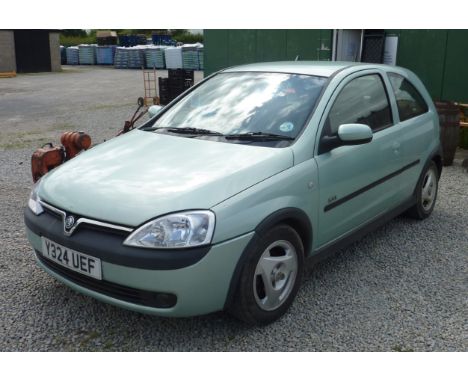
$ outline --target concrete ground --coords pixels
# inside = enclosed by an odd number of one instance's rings
[[[138,97],[144,96],[143,74],[141,70],[129,70],[98,66],[71,66],[65,65],[61,73],[44,73],[19,75],[15,78],[0,80],[0,149],[34,147],[50,141],[57,141],[62,131],[84,130],[92,135],[96,142],[110,138],[122,128],[125,120],[130,118],[135,110]],[[203,77],[203,72],[195,72],[195,83],[199,82]],[[156,75],[167,78],[167,70],[159,70]]]
[[[454,161],[461,164],[465,159],[468,159],[468,150],[466,149],[458,148],[455,154]]]
[[[224,313],[184,319],[170,319],[144,315],[117,308],[76,293],[53,279],[37,267],[25,235],[22,213],[31,189],[30,157],[33,150],[48,141],[58,143],[60,134],[68,130],[83,130],[90,133],[96,143],[112,138],[134,111],[136,100],[144,92],[141,71],[96,67],[65,67],[62,73],[23,75],[10,79],[0,79],[0,290],[0,351],[99,350],[163,351],[214,350],[313,351],[336,350],[357,351],[468,351],[468,175],[460,166],[465,153],[460,151],[453,166],[445,167],[442,175],[438,200],[431,218],[421,222],[399,217],[352,246],[307,272],[295,303],[282,319],[267,327],[257,328],[247,327]],[[203,73],[197,73],[198,81]]]

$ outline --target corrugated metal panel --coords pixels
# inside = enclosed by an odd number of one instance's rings
[[[448,30],[445,64],[445,69],[443,78],[442,99],[445,99],[464,103],[468,103],[468,30]]]
[[[433,98],[437,100],[448,100],[468,103],[468,30],[386,30],[387,34],[399,35],[397,64],[413,71],[421,78]]]
[[[293,60],[299,55],[299,60],[317,60],[318,56],[317,50],[320,46],[320,30],[288,30],[287,47],[287,54],[288,58]]]
[[[256,30],[229,30],[228,42],[229,52],[228,50],[229,66],[230,66],[248,63],[252,63],[256,61],[256,39],[257,35]]]
[[[332,55],[332,30],[312,30],[205,30],[205,74],[209,74],[217,70],[231,66],[240,64],[263,61],[292,60],[299,55],[300,60],[330,60]],[[415,72],[422,79],[433,99],[444,99],[464,102],[468,102],[468,39],[468,30],[386,30],[387,34],[399,36],[397,59],[397,65],[405,67]]]
[[[204,30],[205,50],[205,74],[210,74],[217,70],[235,65],[265,61],[294,60],[297,55],[302,60],[331,60],[332,30]]]
[[[205,47],[204,52],[205,76],[214,72],[218,70],[229,66],[228,51],[228,43],[227,45],[229,30],[216,30],[204,29],[204,43]]]
[[[333,39],[333,30],[326,30],[322,29],[324,30],[320,30],[320,37],[319,56],[319,60],[324,60],[329,61],[332,59]]]
[[[440,99],[442,92],[442,86],[447,35],[447,30],[401,30],[398,46],[397,64],[413,71],[418,75],[423,82],[434,99]]]
[[[256,62],[262,62],[283,60],[287,59],[287,30],[257,30],[256,53]]]

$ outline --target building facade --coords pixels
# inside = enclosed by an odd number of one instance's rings
[[[468,30],[323,30],[311,29],[309,30],[204,30],[205,75],[230,66],[253,62],[287,60],[333,60],[369,62],[403,66],[415,72],[422,80],[435,100],[448,100],[468,103]]]
[[[43,30],[0,30],[0,75],[3,73],[19,73],[36,72],[57,71],[61,70],[60,54],[59,31]]]

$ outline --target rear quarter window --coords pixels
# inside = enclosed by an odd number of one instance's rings
[[[422,96],[419,92],[407,79],[400,75],[393,73],[389,73],[389,78],[396,100],[400,121],[405,121],[407,120],[425,113],[428,111],[428,107]]]

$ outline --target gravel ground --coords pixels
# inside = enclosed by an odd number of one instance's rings
[[[0,351],[72,350],[159,351],[219,350],[238,351],[468,351],[468,345],[468,174],[463,171],[458,159],[454,166],[444,168],[438,201],[432,217],[420,223],[401,217],[394,220],[362,240],[308,271],[296,300],[289,312],[279,321],[267,327],[250,328],[223,313],[185,319],[170,319],[144,315],[120,309],[78,294],[51,278],[37,267],[25,236],[22,213],[31,185],[29,160],[32,150],[41,143],[52,140],[57,142],[60,132],[80,128],[90,133],[98,142],[112,137],[132,112],[135,100],[142,92],[141,72],[137,71],[121,71],[112,69],[75,67],[58,74],[25,75],[0,81],[0,289]]]

